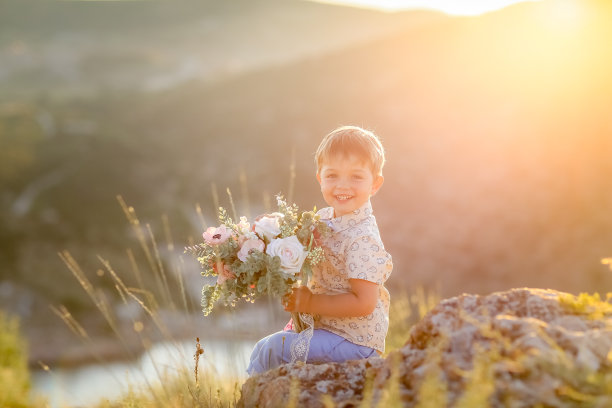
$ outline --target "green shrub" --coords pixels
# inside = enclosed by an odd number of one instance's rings
[[[8,316],[0,309],[0,406],[5,407],[29,407],[29,401],[30,379],[27,364],[27,347],[25,342],[19,332],[19,323],[17,318],[12,318]]]

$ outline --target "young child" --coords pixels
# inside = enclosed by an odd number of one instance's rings
[[[348,360],[366,358],[384,352],[385,340],[388,328],[389,294],[384,285],[392,270],[391,256],[385,251],[372,210],[370,199],[383,184],[382,168],[385,161],[383,146],[372,132],[353,126],[345,126],[334,130],[323,139],[316,153],[317,177],[324,200],[330,206],[320,210],[318,214],[330,225],[332,233],[319,242],[324,247],[326,261],[313,268],[313,275],[308,286],[297,287],[284,301],[285,311],[307,313],[314,316],[315,328],[306,362],[340,362]],[[253,350],[247,371],[251,376],[291,361],[290,346],[299,334],[291,330],[275,333],[259,341]]]

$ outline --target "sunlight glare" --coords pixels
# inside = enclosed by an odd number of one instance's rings
[[[573,29],[584,20],[586,11],[584,5],[580,4],[578,0],[563,0],[555,2],[554,15],[554,21],[561,27],[567,29]]]
[[[414,9],[423,9],[440,11],[450,15],[465,16],[474,16],[506,7],[512,4],[529,1],[542,1],[540,0],[314,0],[318,2],[342,5],[373,9],[390,12]]]

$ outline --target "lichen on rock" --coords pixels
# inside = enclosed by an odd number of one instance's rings
[[[410,407],[462,407],[485,406],[521,407],[542,406],[569,407],[581,406],[604,407],[612,405],[612,309],[608,300],[582,294],[578,297],[553,290],[523,288],[493,293],[485,296],[465,294],[442,301],[411,329],[406,345],[385,357],[339,363],[311,364],[288,364],[248,379],[242,389],[241,407],[284,407],[289,403],[306,407],[327,407],[333,402],[335,407],[396,405]]]

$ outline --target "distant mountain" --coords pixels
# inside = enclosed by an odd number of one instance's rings
[[[334,51],[352,44],[379,38],[409,27],[427,25],[446,17],[430,12],[408,13],[384,13],[296,0],[216,1],[182,1],[178,4],[161,1],[73,2],[43,2],[26,0],[4,2],[0,7],[0,64],[0,78],[6,81],[0,85],[4,99],[42,91],[76,95],[89,94],[101,88],[123,90],[164,90],[189,81],[211,81],[272,65],[278,65]]]
[[[225,187],[232,188],[240,212],[250,201],[252,214],[265,210],[263,197],[290,190],[289,168],[295,156],[295,200],[302,206],[323,205],[314,176],[313,153],[322,136],[339,124],[357,124],[378,132],[388,152],[384,187],[372,201],[386,247],[394,258],[395,268],[389,284],[392,289],[439,285],[442,296],[526,286],[572,291],[593,291],[612,286],[612,276],[599,259],[612,255],[612,139],[611,134],[612,56],[609,52],[611,9],[606,2],[579,2],[580,12],[564,14],[565,0],[521,4],[479,17],[463,18],[423,15],[427,23],[412,24],[413,13],[389,15],[297,2],[257,2],[257,6],[275,4],[262,14],[255,6],[247,8],[254,18],[239,18],[224,29],[186,18],[183,31],[179,16],[170,29],[151,17],[147,30],[135,22],[129,33],[118,16],[116,32],[106,33],[93,25],[82,35],[64,37],[40,26],[44,35],[2,23],[2,65],[4,103],[0,110],[0,142],[18,146],[19,155],[1,156],[10,150],[0,149],[0,164],[19,158],[20,169],[3,180],[0,205],[1,278],[18,281],[45,302],[85,309],[91,306],[57,256],[58,250],[70,249],[100,286],[98,252],[116,263],[117,270],[131,270],[125,247],[138,248],[114,196],[121,193],[160,237],[165,237],[160,214],[168,214],[176,249],[202,233],[194,203],[202,204],[207,223],[215,223],[211,183],[215,184],[225,206]],[[207,81],[194,78],[151,91],[142,89],[142,79],[164,66],[172,73],[172,55],[216,44],[206,31],[230,35],[211,56],[229,55],[238,48],[246,60],[265,54],[283,56],[285,47],[294,56]],[[53,64],[6,73],[4,61],[20,64],[50,44],[61,69],[54,73],[47,72]],[[65,64],[78,68],[75,78],[57,79]],[[84,59],[70,60],[72,47],[84,52]],[[14,213],[15,202],[28,202],[27,211]],[[331,47],[327,41],[336,34],[343,39]],[[76,32],[78,24],[71,19],[65,25]],[[249,181],[244,195],[241,173]],[[132,60],[134,49],[146,56]]]

